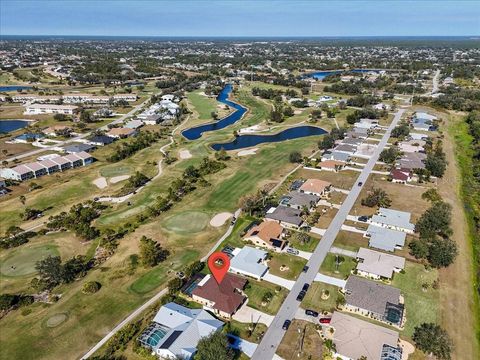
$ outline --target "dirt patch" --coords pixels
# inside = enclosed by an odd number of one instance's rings
[[[256,152],[258,149],[259,148],[254,148],[252,149],[242,150],[237,153],[238,156],[245,156],[252,155],[256,154]]]
[[[187,159],[192,158],[192,155],[189,150],[181,150],[180,149],[179,154],[180,159]]]
[[[402,349],[402,360],[407,360],[411,354],[415,351],[415,347],[410,343],[404,340],[400,340],[400,346]]]
[[[131,175],[119,175],[121,176],[116,176],[109,179],[109,182],[113,184],[116,183],[123,181],[131,177],[129,176]]]
[[[228,212],[224,212],[216,215],[210,220],[210,225],[214,227],[219,227],[225,224],[226,221],[231,218],[233,214]]]
[[[108,185],[105,177],[100,177],[94,180],[93,179],[93,184],[97,186],[99,189],[103,189],[107,187]]]

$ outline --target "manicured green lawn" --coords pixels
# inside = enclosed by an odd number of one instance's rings
[[[265,281],[257,281],[249,279],[249,281],[245,292],[248,297],[248,306],[271,315],[275,315],[286,297],[288,293],[287,289],[270,283]],[[273,295],[272,300],[264,306],[262,304],[262,300],[264,295],[269,292]]]
[[[29,247],[19,247],[10,253],[0,261],[0,271],[2,276],[13,277],[18,277],[27,276],[36,273],[35,266],[36,262],[43,259],[49,255],[55,256],[60,254],[59,253],[57,246],[53,244],[43,244],[41,245],[36,245]]]
[[[336,300],[344,296],[339,292],[339,288],[332,285],[327,284],[319,282],[315,282],[311,284],[311,285],[306,295],[301,304],[301,308],[314,310],[320,313],[325,312],[330,312],[334,311],[336,307]],[[322,299],[321,295],[324,291],[329,293],[328,299]]]
[[[268,263],[270,273],[291,280],[296,280],[299,275],[302,271],[304,266],[307,262],[307,260],[296,256],[283,253],[273,253],[273,257]],[[288,270],[281,271],[280,268],[282,265],[288,267]]]
[[[351,274],[351,270],[356,269],[356,263],[354,259],[343,255],[338,255],[339,265],[337,265],[337,255],[330,253],[328,253],[320,269],[323,274],[343,279],[345,279]]]
[[[405,329],[401,332],[406,336],[411,337],[415,326],[425,322],[433,322],[437,323],[440,320],[439,315],[439,290],[432,287],[433,282],[438,279],[438,271],[434,269],[426,271],[423,265],[414,263],[407,261],[404,274],[400,273],[394,275],[392,286],[396,287],[400,289],[405,299],[406,320]],[[422,289],[422,284],[429,284],[427,291]]]
[[[242,247],[246,245],[241,235],[244,231],[255,219],[255,218],[248,216],[240,216],[237,220],[231,234],[225,239],[219,247],[218,250],[220,250],[227,245],[237,247]]]
[[[193,233],[201,231],[206,227],[210,219],[209,215],[203,212],[197,211],[184,211],[186,212],[181,212],[174,215],[165,219],[163,223],[163,226],[166,230],[178,233]]]
[[[210,98],[204,95],[202,95],[198,92],[190,92],[187,96],[190,102],[198,113],[198,120],[208,120],[213,121],[211,114],[212,112],[217,110],[218,103],[215,98]]]

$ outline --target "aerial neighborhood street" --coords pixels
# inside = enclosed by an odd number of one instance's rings
[[[478,234],[480,214],[480,52],[474,32],[476,3],[446,1],[441,7],[423,0],[402,8],[395,2],[345,2],[346,9],[328,2],[246,1],[116,1],[103,2],[4,0],[0,8],[0,359],[193,360],[367,360],[479,360],[480,309],[478,295]],[[405,9],[416,10],[405,21]]]

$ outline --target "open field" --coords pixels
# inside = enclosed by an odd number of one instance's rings
[[[324,274],[342,279],[346,279],[356,267],[356,263],[355,259],[342,255],[338,255],[339,262],[338,267],[336,263],[337,259],[337,255],[330,253],[328,253],[319,271]]]
[[[291,280],[296,280],[299,274],[301,273],[304,266],[307,262],[305,259],[290,255],[286,253],[273,253],[273,258],[268,262],[269,268],[269,272],[280,277]],[[281,268],[285,269],[282,272]]]

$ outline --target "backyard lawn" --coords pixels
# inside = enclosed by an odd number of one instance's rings
[[[249,279],[249,281],[245,292],[248,297],[248,306],[271,315],[275,315],[286,297],[288,293],[287,289],[277,285],[275,285],[265,281],[257,281]],[[266,302],[264,306],[262,303],[266,294],[271,295],[271,300]]]
[[[293,321],[282,340],[277,350],[278,355],[285,359],[316,360],[322,359],[322,340],[319,334],[316,330],[316,325],[306,321],[298,320],[293,320]]]

